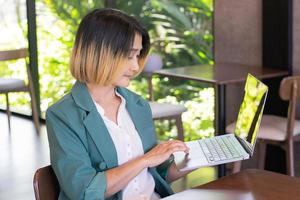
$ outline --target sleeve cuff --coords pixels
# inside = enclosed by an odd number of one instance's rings
[[[106,176],[105,172],[98,172],[94,178],[91,181],[85,192],[84,199],[86,200],[95,199],[104,200],[105,198],[105,194],[107,186]]]
[[[172,164],[174,160],[174,156],[172,155],[171,154],[170,158],[163,163],[157,167],[157,170],[161,177],[162,177],[165,181],[167,177],[169,172],[169,169]]]

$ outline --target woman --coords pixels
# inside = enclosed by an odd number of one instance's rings
[[[149,199],[153,200],[170,195],[172,191],[168,183],[181,177],[187,173],[177,171],[171,155],[177,151],[189,152],[187,147],[182,141],[170,141],[157,145],[150,108],[147,102],[139,96],[126,89],[130,80],[141,71],[149,50],[150,44],[148,33],[135,19],[118,10],[108,9],[102,10],[95,10],[84,17],[79,26],[72,54],[70,65],[71,74],[77,80],[70,93],[65,96],[47,110],[46,119],[51,159],[51,164],[59,181],[61,191],[58,199]]]

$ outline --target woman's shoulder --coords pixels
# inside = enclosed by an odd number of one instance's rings
[[[68,93],[56,102],[50,106],[48,107],[47,111],[55,111],[64,110],[70,107],[74,104],[74,100],[72,98],[70,93]]]
[[[51,114],[60,117],[67,118],[71,117],[73,118],[79,114],[80,113],[80,109],[79,108],[76,104],[71,94],[69,93],[68,93],[55,103],[48,108],[46,112],[46,119],[49,114]]]

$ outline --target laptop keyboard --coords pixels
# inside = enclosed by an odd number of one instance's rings
[[[207,139],[199,140],[198,141],[209,163],[210,162],[214,162],[232,159],[235,158],[240,157],[241,155],[235,146],[238,143],[230,136],[229,136],[223,135],[225,136],[220,136]]]

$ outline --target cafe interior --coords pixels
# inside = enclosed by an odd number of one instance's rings
[[[60,184],[51,166],[49,145],[46,124],[46,110],[71,90],[75,81],[69,73],[69,61],[77,28],[82,17],[94,8],[114,8],[125,12],[137,18],[150,34],[151,42],[151,49],[143,70],[129,85],[129,89],[140,95],[149,102],[158,143],[176,139],[187,142],[205,139],[227,134],[236,134],[238,117],[243,104],[245,82],[249,73],[267,86],[268,90],[262,115],[258,116],[260,123],[254,128],[257,134],[251,146],[253,153],[249,159],[209,166],[200,167],[182,178],[170,183],[174,194],[164,198],[169,199],[300,199],[300,144],[300,106],[299,102],[300,92],[300,1],[286,0],[246,0],[242,1],[230,0],[177,0],[173,1],[167,0],[94,0],[88,1],[72,0],[60,1],[56,0],[42,1],[31,0],[9,1],[0,0],[0,184],[0,200],[17,199],[59,199]]]

